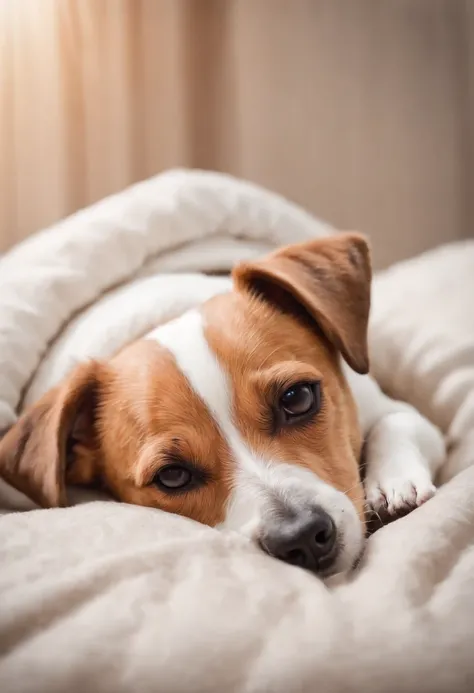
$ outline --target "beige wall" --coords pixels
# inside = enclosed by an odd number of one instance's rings
[[[59,218],[134,181],[178,164],[226,170],[277,190],[340,227],[362,229],[372,236],[377,267],[448,240],[473,234],[474,222],[474,53],[474,2],[468,0],[109,0],[4,0],[0,14],[4,40],[0,45],[0,250]]]

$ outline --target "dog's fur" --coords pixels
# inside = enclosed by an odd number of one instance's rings
[[[107,363],[86,362],[22,416],[0,444],[0,472],[7,481],[43,507],[66,505],[66,484],[100,485],[121,501],[165,509],[210,525],[234,529],[260,541],[265,532],[316,503],[331,516],[337,531],[339,549],[329,573],[350,569],[363,547],[365,502],[378,513],[397,515],[418,506],[434,494],[433,478],[445,455],[441,434],[410,406],[388,399],[368,375],[367,327],[369,314],[371,273],[369,253],[365,239],[357,234],[343,234],[285,248],[261,260],[236,267],[233,291],[214,298],[124,349]],[[296,383],[316,383],[321,392],[321,408],[299,426],[275,427],[275,412],[283,392]],[[183,461],[198,471],[199,483],[183,492],[165,490],[155,483],[157,472],[174,461]],[[363,440],[366,444],[367,469],[364,494],[359,465]]]

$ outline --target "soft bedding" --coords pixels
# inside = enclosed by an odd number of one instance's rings
[[[443,429],[449,440],[450,456],[442,482],[453,476],[426,505],[373,535],[360,569],[349,578],[326,585],[312,575],[269,558],[237,535],[226,534],[159,511],[83,497],[71,508],[12,512],[30,505],[4,485],[0,491],[4,512],[0,519],[0,688],[1,692],[158,691],[165,693],[260,692],[419,691],[450,693],[474,691],[474,472],[473,463],[474,397],[474,241],[444,247],[389,270],[376,278],[370,337],[373,373],[391,395],[411,401]],[[332,232],[330,228],[270,192],[228,177],[204,172],[172,171],[126,190],[33,237],[0,260],[0,429],[12,423],[16,412],[60,379],[77,360],[106,356],[153,327],[228,286],[227,278],[202,274],[227,272],[235,261],[253,256],[278,245]]]

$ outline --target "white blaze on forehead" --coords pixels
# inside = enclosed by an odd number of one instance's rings
[[[204,402],[230,444],[232,448],[242,446],[242,449],[234,450],[240,454],[245,453],[245,446],[232,422],[230,384],[215,355],[210,348],[205,337],[202,315],[198,310],[191,310],[180,317],[158,328],[146,336],[147,339],[153,339],[172,353],[179,368],[189,382],[192,388]]]

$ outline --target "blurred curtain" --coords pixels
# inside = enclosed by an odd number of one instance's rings
[[[360,229],[372,235],[378,267],[449,239],[470,235],[474,226],[474,9],[471,0],[189,0],[0,0],[0,251],[34,231],[130,183],[176,165],[212,168],[243,176],[281,192],[339,227]]]

